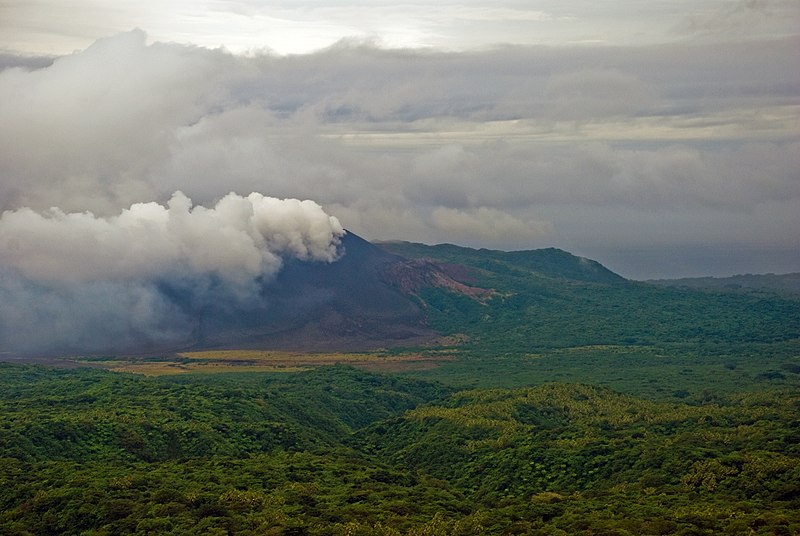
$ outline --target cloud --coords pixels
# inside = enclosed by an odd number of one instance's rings
[[[28,0],[24,2],[5,2],[0,20],[0,47],[37,54],[63,54],[85,48],[96,39],[136,27],[146,28],[155,41],[191,43],[211,48],[222,46],[239,54],[268,49],[285,54],[300,54],[318,50],[344,38],[371,38],[390,47],[439,47],[451,50],[472,50],[498,44],[562,46],[577,43],[631,45],[663,44],[698,35],[707,40],[738,41],[796,34],[798,10],[795,0],[757,0],[681,3],[666,1],[621,0],[600,6],[589,1],[525,3],[507,0],[481,6],[458,0],[429,3],[378,0],[338,2],[266,2],[254,0],[144,0],[113,3],[81,0],[66,3],[61,0]]]
[[[168,45],[144,46],[144,33],[135,31],[97,42],[86,51],[57,59],[50,67],[29,72],[15,69],[0,72],[0,91],[5,104],[0,108],[3,148],[0,152],[0,164],[7,178],[0,186],[3,209],[23,205],[47,206],[56,205],[69,209],[116,210],[134,198],[152,198],[152,189],[145,180],[154,167],[169,157],[169,147],[174,139],[176,126],[194,122],[205,115],[224,98],[214,88],[224,74],[224,63],[232,59],[219,53]]]
[[[432,222],[437,229],[461,242],[488,241],[499,244],[506,241],[512,242],[529,240],[533,241],[552,231],[552,227],[548,222],[530,221],[525,221],[504,212],[486,207],[480,207],[468,211],[438,207],[432,211]]]
[[[28,208],[4,212],[0,219],[0,342],[5,349],[26,350],[102,350],[190,342],[199,311],[210,303],[223,308],[227,302],[246,308],[261,303],[260,287],[280,270],[285,258],[313,262],[334,262],[339,256],[338,246],[344,231],[336,218],[328,215],[313,201],[269,198],[255,192],[246,197],[230,193],[210,208],[194,206],[184,194],[176,192],[165,206],[155,203],[138,203],[112,217],[99,217],[91,213],[66,213],[55,207],[41,214]]]
[[[344,231],[336,218],[329,216],[313,201],[281,200],[254,193],[245,198],[232,193],[223,198],[212,208],[191,205],[191,200],[177,191],[165,207],[156,203],[137,203],[117,216],[102,218],[90,213],[65,213],[55,207],[42,214],[26,208],[4,212],[0,218],[0,264],[31,280],[48,283],[71,283],[97,281],[153,280],[162,277],[189,277],[213,275],[227,282],[244,282],[260,277],[270,277],[280,270],[283,257],[330,262],[337,258],[336,248]]]
[[[723,35],[736,35],[741,39],[762,32],[773,35],[780,35],[798,21],[797,5],[791,0],[739,0],[738,2],[724,2],[716,9],[709,9],[698,11],[688,15],[673,28],[677,33],[693,35],[708,38]]]
[[[65,354],[83,352],[149,351],[191,344],[196,334],[198,317],[171,298],[154,282],[116,282],[112,281],[88,282],[57,286],[43,285],[1,270],[0,278],[0,352],[51,353]]]
[[[656,105],[655,90],[636,76],[613,70],[601,69],[589,69],[583,71],[560,73],[549,78],[545,88],[546,94],[550,103],[548,115],[560,119],[589,120],[601,117],[638,114]]]
[[[507,47],[459,52],[381,49],[370,41],[349,40],[313,54],[286,56],[258,53],[243,56],[192,46],[148,42],[143,32],[133,31],[99,41],[89,48],[29,69],[11,68],[0,71],[0,209],[17,214],[26,206],[40,219],[56,218],[50,207],[60,207],[65,221],[109,222],[131,207],[155,202],[163,208],[177,189],[201,205],[210,206],[229,192],[261,192],[277,198],[313,199],[351,230],[370,239],[458,241],[469,235],[474,246],[522,248],[561,246],[583,254],[597,243],[585,230],[598,231],[610,252],[653,242],[647,233],[618,233],[617,218],[625,216],[624,228],[647,229],[676,243],[706,239],[748,245],[760,238],[784,243],[785,265],[795,258],[791,212],[774,208],[799,201],[797,115],[800,104],[797,38],[638,47]],[[699,214],[720,224],[713,233],[703,224],[690,229],[676,222]],[[751,232],[751,214],[774,214]],[[657,216],[663,223],[656,227],[642,224]]]
[[[21,56],[5,53],[0,53],[0,72],[1,72],[7,69],[13,69],[32,70],[44,68],[50,66],[55,58],[50,57],[36,56]]]

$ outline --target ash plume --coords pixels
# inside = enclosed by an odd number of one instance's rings
[[[209,302],[217,307],[263,307],[269,297],[259,292],[263,284],[276,276],[285,261],[332,262],[338,259],[340,242],[345,232],[337,219],[327,214],[316,202],[267,197],[255,192],[244,198],[231,192],[212,207],[194,206],[189,198],[176,191],[165,206],[154,202],[134,204],[117,215],[102,218],[90,212],[68,213],[56,208],[41,212],[26,208],[4,212],[0,218],[0,351],[31,352],[117,351],[137,347],[143,349],[190,343],[196,328],[197,316]]]

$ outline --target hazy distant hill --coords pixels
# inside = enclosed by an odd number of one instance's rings
[[[464,333],[472,340],[470,348],[484,355],[518,355],[550,348],[562,348],[586,345],[620,345],[697,344],[721,348],[736,344],[786,341],[800,337],[800,306],[796,300],[750,293],[710,292],[656,285],[627,280],[594,261],[578,257],[557,249],[506,252],[446,245],[429,246],[404,242],[380,243],[386,251],[403,256],[428,259],[439,264],[460,282],[492,291],[491,298],[480,300],[448,292],[444,289],[427,289],[420,293],[430,326],[445,334]]]
[[[760,290],[770,290],[796,293],[800,293],[800,273],[776,274],[745,274],[726,277],[706,277],[671,279],[649,280],[648,283],[665,286],[680,287],[696,289],[731,290],[751,289]]]
[[[506,252],[497,250],[475,249],[448,244],[430,246],[416,243],[395,241],[377,244],[387,251],[406,257],[429,257],[452,263],[466,263],[496,270],[506,266],[526,269],[548,277],[579,281],[605,283],[619,283],[625,281],[623,277],[609,270],[596,261],[573,255],[565,251],[555,248]]]

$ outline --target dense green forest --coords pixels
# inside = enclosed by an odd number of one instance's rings
[[[800,273],[791,273],[787,274],[744,274],[726,277],[704,277],[658,280],[648,280],[648,283],[665,286],[701,289],[723,290],[733,292],[744,290],[761,290],[788,294],[800,292]]]
[[[443,338],[434,347],[389,349],[390,354],[448,352],[456,357],[435,367],[380,374],[338,365],[293,373],[246,372],[147,377],[92,368],[64,369],[0,363],[0,534],[332,534],[336,535],[599,534],[799,534],[800,523],[800,300],[793,294],[658,287],[624,280],[595,263],[555,250],[510,253],[393,243],[386,248],[410,257],[429,257],[451,266],[462,282],[492,291],[479,299],[440,288],[423,288],[416,297]]]
[[[298,374],[254,374],[148,378],[89,369],[64,370],[2,364],[0,440],[0,532],[6,534],[589,534],[796,534],[800,527],[800,396],[795,377],[766,388],[700,400],[658,402],[586,384],[548,383],[530,388],[457,391],[439,384],[372,374],[336,365]]]

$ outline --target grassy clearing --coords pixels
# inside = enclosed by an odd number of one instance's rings
[[[232,362],[284,363],[288,362],[295,363],[301,362],[312,364],[345,363],[366,361],[384,358],[383,354],[377,353],[311,353],[265,350],[215,350],[192,352],[185,352],[177,355],[185,358],[195,360],[227,361]]]
[[[147,376],[159,376],[195,373],[211,374],[248,371],[253,372],[278,372],[293,373],[308,370],[308,367],[291,367],[278,365],[262,366],[212,362],[206,363],[151,362],[140,362],[127,364],[110,368],[111,371],[139,374]]]
[[[237,372],[280,372],[291,373],[304,371],[317,367],[344,364],[372,371],[393,372],[420,370],[426,370],[437,367],[440,362],[453,360],[454,356],[448,353],[434,352],[430,354],[411,353],[407,354],[363,353],[310,353],[264,350],[214,350],[210,351],[188,352],[181,353],[174,357],[166,357],[162,359],[93,361],[93,363],[113,371],[140,374],[148,376],[158,376],[197,373],[210,374]]]

